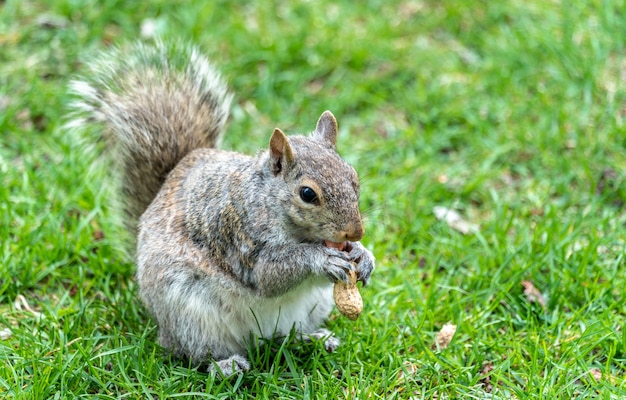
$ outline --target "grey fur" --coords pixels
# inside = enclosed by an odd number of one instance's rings
[[[113,48],[88,64],[88,70],[82,78],[72,81],[69,86],[79,99],[72,104],[75,111],[74,120],[70,127],[104,122],[108,129],[102,136],[111,146],[116,157],[121,160],[122,176],[122,189],[127,199],[126,208],[130,228],[145,210],[155,196],[168,174],[184,156],[194,149],[202,147],[214,147],[219,144],[228,115],[229,106],[232,98],[216,69],[196,48],[180,43],[157,43],[154,47],[138,43],[127,49]]]
[[[107,127],[104,137],[113,143],[123,174],[125,202],[130,219],[139,218],[137,253],[137,276],[142,300],[158,321],[160,343],[178,356],[192,358],[194,362],[217,361],[211,365],[226,375],[248,369],[249,365],[244,356],[251,335],[259,337],[286,336],[294,326],[303,337],[323,338],[329,351],[340,343],[330,332],[319,328],[332,309],[332,283],[347,279],[346,270],[356,268],[360,280],[366,284],[374,267],[374,256],[358,242],[364,233],[358,206],[359,189],[357,173],[336,153],[337,122],[330,112],[323,113],[314,132],[308,136],[286,136],[278,129],[273,133],[268,149],[253,156],[216,149],[226,120],[230,97],[218,74],[194,47],[160,43],[152,47],[136,45],[127,50],[114,50],[93,64],[85,79],[72,83],[72,89],[78,94],[76,127],[88,125],[93,121],[103,121]],[[323,241],[350,242],[349,253],[326,247]],[[306,202],[299,195],[303,185],[312,188],[317,196],[314,202]]]

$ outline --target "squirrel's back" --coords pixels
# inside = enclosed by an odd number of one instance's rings
[[[160,42],[152,45],[135,44],[125,48],[115,48],[104,53],[97,59],[88,63],[84,77],[71,83],[71,89],[77,97],[77,101],[73,103],[74,115],[72,126],[87,126],[94,122],[103,123],[106,127],[101,136],[115,150],[115,162],[121,169],[124,206],[132,226],[154,198],[171,170],[178,164],[180,160],[194,149],[217,146],[222,136],[232,98],[218,72],[196,48],[185,44]]]

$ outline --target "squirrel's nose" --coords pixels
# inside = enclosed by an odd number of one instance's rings
[[[355,242],[353,241],[358,241],[363,237],[365,232],[364,227],[361,220],[357,221],[357,222],[349,224],[344,232],[344,236],[345,240]]]

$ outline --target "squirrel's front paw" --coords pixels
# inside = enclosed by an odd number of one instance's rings
[[[356,264],[357,279],[365,285],[369,282],[371,274],[375,267],[375,259],[372,253],[359,242],[349,242],[350,249],[348,254],[351,261],[355,262]]]
[[[327,258],[323,268],[323,273],[333,282],[342,281],[349,282],[347,271],[354,270],[354,266],[350,261],[349,253],[338,250],[337,249],[324,247],[324,251],[327,256]]]

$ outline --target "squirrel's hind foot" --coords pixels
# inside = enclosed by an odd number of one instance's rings
[[[321,328],[310,334],[303,334],[302,338],[304,341],[308,341],[319,340],[323,341],[326,352],[334,352],[340,344],[340,339],[335,336],[329,329]]]
[[[244,357],[240,355],[236,354],[228,358],[213,362],[208,367],[207,372],[215,371],[217,377],[223,377],[225,378],[235,374],[242,373],[250,369],[250,364],[248,360]]]

